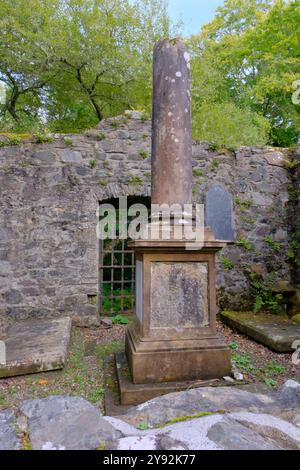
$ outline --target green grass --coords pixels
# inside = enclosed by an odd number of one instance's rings
[[[284,373],[286,369],[284,365],[277,363],[275,360],[266,364],[255,364],[252,354],[246,354],[238,353],[237,351],[239,347],[237,343],[233,342],[228,345],[232,351],[232,355],[231,356],[232,360],[241,371],[245,374],[253,378],[257,381],[261,382],[265,384],[270,388],[275,388],[278,384],[276,378]]]
[[[124,347],[123,343],[118,341],[114,341],[106,344],[96,345],[95,350],[96,356],[101,359],[102,359],[106,356],[113,354],[123,349]]]

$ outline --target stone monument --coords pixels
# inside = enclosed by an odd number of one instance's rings
[[[136,256],[136,318],[133,326],[129,327],[126,334],[126,354],[133,384],[165,383],[219,378],[229,374],[231,369],[229,350],[216,334],[215,253],[224,246],[223,242],[215,240],[213,232],[209,229],[205,228],[203,246],[194,250],[187,249],[187,240],[175,237],[176,224],[184,223],[174,219],[170,239],[164,239],[161,231],[157,238],[140,239],[132,242]],[[189,56],[182,42],[176,39],[159,41],[154,50],[153,87],[152,182],[152,204],[175,204],[183,209],[183,204],[192,204],[192,152],[191,119],[190,74]],[[186,219],[193,223],[192,213],[186,214]]]

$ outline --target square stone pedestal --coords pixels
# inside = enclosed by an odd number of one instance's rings
[[[223,247],[224,243],[213,240],[207,240],[200,251],[187,251],[183,240],[140,241],[132,242],[136,253],[136,319],[134,325],[126,331],[126,355],[134,384],[215,379],[230,374],[231,367],[229,350],[216,334],[215,253]]]

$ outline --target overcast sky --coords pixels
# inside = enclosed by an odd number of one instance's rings
[[[169,0],[169,12],[172,18],[175,22],[179,19],[182,19],[184,23],[184,32],[186,35],[198,33],[202,25],[210,21],[214,16],[215,11],[217,7],[223,5],[224,0]]]

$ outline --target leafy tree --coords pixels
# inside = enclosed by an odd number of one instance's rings
[[[151,91],[151,56],[153,44],[159,37],[168,36],[170,32],[169,21],[164,0],[55,0],[33,0],[29,6],[27,0],[3,0],[0,7],[0,25],[5,40],[0,46],[0,79],[7,84],[7,99],[1,110],[2,116],[7,119],[7,115],[17,123],[24,111],[34,119],[47,122],[50,127],[57,130],[75,126],[80,129],[95,124],[105,116],[117,114],[130,107],[147,107],[150,101]]]
[[[266,135],[267,124],[263,117],[271,123],[268,138],[269,143],[280,146],[288,146],[296,143],[299,138],[299,107],[292,103],[293,83],[300,78],[299,42],[300,18],[299,0],[286,1],[280,0],[226,0],[224,6],[218,9],[215,19],[204,27],[199,37],[192,38],[191,45],[193,56],[193,87],[195,91],[194,116],[196,132],[201,135],[203,110],[210,103],[217,122],[222,121],[228,127],[234,115],[233,106],[236,106],[237,116],[243,117],[243,111],[248,115],[251,130],[243,118],[235,134],[240,133],[240,138],[236,140],[241,144],[262,144]],[[228,134],[221,137],[225,142],[231,139]],[[255,137],[255,127],[258,131],[259,139]],[[219,103],[224,103],[223,113]],[[244,140],[245,132],[248,137]]]
[[[0,107],[0,116],[8,122],[12,120],[18,123],[22,121],[33,121],[37,119],[42,102],[42,91],[49,83],[55,73],[53,69],[52,59],[46,51],[44,38],[49,30],[50,23],[48,19],[53,15],[57,1],[47,2],[43,5],[43,16],[41,16],[41,2],[37,0],[32,0],[28,9],[28,4],[23,0],[2,0],[0,4],[0,26],[1,32],[0,55],[0,81],[5,84],[6,94],[6,99]]]

